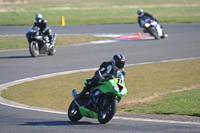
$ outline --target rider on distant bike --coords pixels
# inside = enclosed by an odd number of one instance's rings
[[[44,36],[48,36],[49,40],[49,43],[52,44],[53,39],[53,35],[52,30],[48,27],[47,22],[47,20],[44,20],[42,14],[36,14],[35,17],[36,22],[35,22],[33,26],[36,26],[40,28],[40,34],[41,32]]]
[[[155,20],[157,23],[158,21],[158,20],[152,16],[152,15],[148,13],[143,11],[143,9],[139,9],[137,10],[138,18],[138,23],[141,29],[142,27],[143,29],[144,24],[146,19]],[[146,32],[145,30],[144,32]]]
[[[90,79],[86,85],[80,93],[78,94],[77,95],[75,99],[78,100],[80,100],[83,95],[90,90],[93,86],[97,85],[97,82],[103,80],[101,81],[106,81],[110,79],[116,78],[120,78],[124,82],[125,75],[126,73],[124,69],[123,70],[125,63],[125,56],[122,54],[115,54],[112,59],[111,61],[103,62],[100,66],[100,67],[95,73],[95,74],[92,79]],[[100,79],[99,80],[99,75],[102,78]]]

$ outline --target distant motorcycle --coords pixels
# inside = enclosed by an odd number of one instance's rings
[[[33,28],[30,28],[26,34],[26,38],[28,39],[29,45],[29,51],[32,57],[36,57],[40,55],[38,54],[43,54],[54,55],[56,51],[55,46],[56,38],[56,34],[53,35],[53,40],[51,44],[48,36],[44,36],[41,32],[40,34],[40,28],[35,26],[31,27]]]
[[[116,111],[118,106],[118,102],[120,102],[123,97],[127,95],[127,90],[124,83],[123,82],[120,78],[115,78],[107,81],[102,82],[98,82],[98,85],[90,89],[90,90],[89,94],[86,94],[79,100],[78,101],[75,99],[77,92],[75,89],[72,91],[73,98],[74,98],[69,107],[68,112],[68,116],[71,121],[76,122],[80,120],[83,116],[90,118],[96,118],[102,124],[104,124],[111,120],[114,115]],[[90,81],[86,78],[85,83],[88,84],[86,83]]]
[[[146,19],[144,23],[142,24],[144,29],[144,31],[146,31],[156,39],[163,38],[161,39],[165,38],[165,36],[164,31],[162,27],[157,21],[150,19]]]

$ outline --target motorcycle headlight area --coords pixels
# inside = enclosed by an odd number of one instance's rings
[[[113,86],[113,89],[117,92],[119,92],[119,87],[117,86]]]
[[[121,91],[121,95],[124,96],[127,91],[128,90],[124,89]]]
[[[150,23],[145,23],[145,27],[149,27],[150,25]]]

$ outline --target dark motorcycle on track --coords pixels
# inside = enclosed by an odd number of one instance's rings
[[[43,54],[54,55],[56,51],[55,46],[56,38],[56,34],[53,34],[53,38],[52,38],[53,40],[51,44],[49,38],[49,37],[44,35],[40,32],[40,28],[35,26],[34,25],[31,29],[30,28],[26,34],[26,38],[28,39],[29,45],[29,51],[32,57],[36,57],[40,55],[38,54]]]
[[[74,98],[69,107],[68,111],[68,115],[69,119],[73,122],[77,122],[78,121],[84,116],[88,118],[96,118],[102,124],[104,124],[110,121],[113,117],[116,112],[118,105],[118,104],[122,99],[123,97],[127,95],[127,90],[124,83],[123,82],[120,78],[116,78],[101,82],[98,82],[97,86],[91,88],[88,94],[86,94],[79,100],[75,99],[77,92],[74,88],[72,92],[73,98]],[[89,83],[89,79],[85,79],[85,83],[86,85],[88,81]]]
[[[143,23],[142,25],[144,29],[144,31],[148,32],[148,33],[156,39],[163,38],[161,39],[165,38],[165,36],[164,31],[162,27],[157,21],[150,19],[146,19]]]

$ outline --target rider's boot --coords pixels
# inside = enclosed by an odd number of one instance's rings
[[[50,48],[56,47],[55,46],[53,42],[53,40],[51,40],[50,43]]]
[[[55,46],[54,43],[54,39],[52,35],[49,35],[49,38],[50,48],[53,48]]]
[[[78,94],[76,96],[75,100],[80,100],[85,93],[88,92],[89,88],[90,87],[85,86],[82,91]]]

